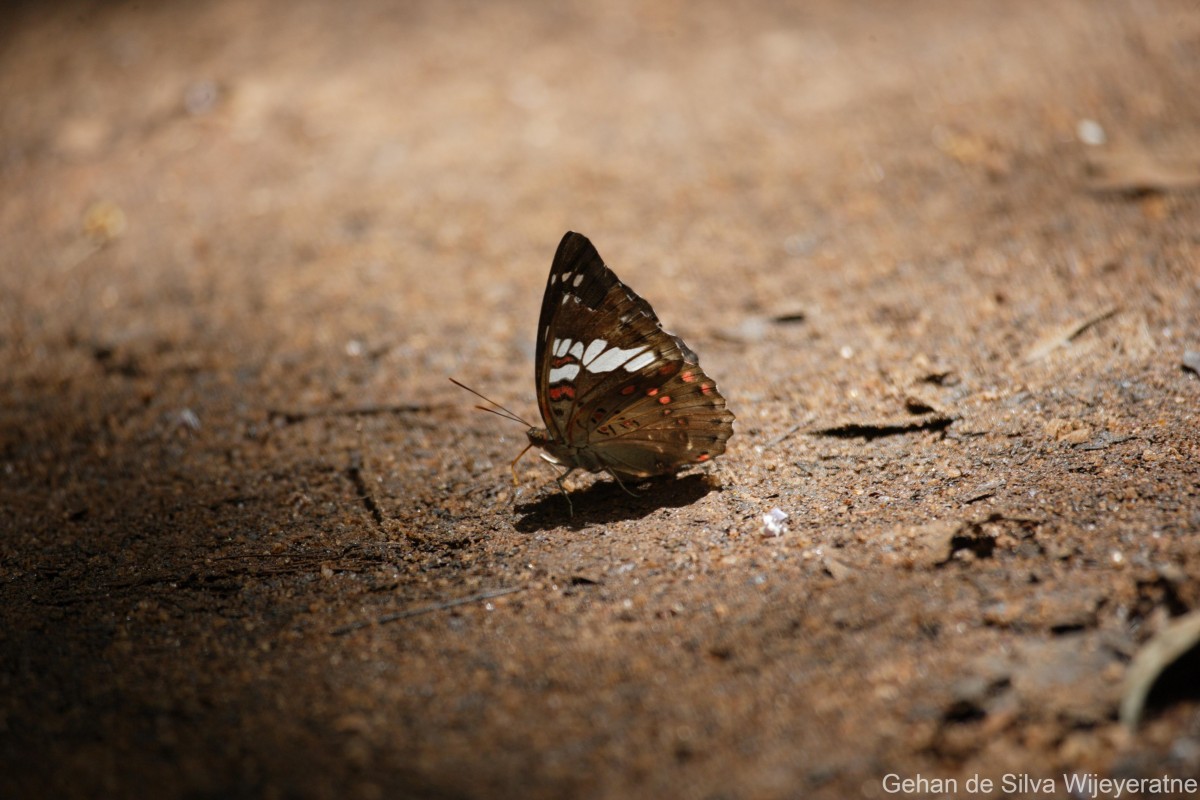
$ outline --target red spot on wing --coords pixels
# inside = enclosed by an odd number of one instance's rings
[[[701,383],[700,388],[702,394],[707,395],[712,395],[713,385],[709,383]]]
[[[575,357],[569,354],[552,359],[551,364],[551,368],[557,368],[567,364],[575,362]]]
[[[696,378],[695,374],[690,370],[685,370],[680,376],[681,380],[688,382],[694,382]]]
[[[676,369],[676,365],[672,363],[667,363],[658,369],[658,373],[665,376],[673,373]]]
[[[665,395],[658,399],[658,402],[665,405],[671,402],[671,396]]]
[[[621,395],[628,396],[636,391],[636,385],[630,384],[622,389],[620,392]]]
[[[652,397],[656,396],[660,390],[657,388],[651,388],[646,391],[646,395]]]
[[[710,454],[706,452],[700,454],[696,459],[697,462],[704,462],[710,459]]]
[[[569,385],[550,387],[548,394],[551,401],[557,401],[564,398],[571,399],[575,399],[575,390],[573,386]]]

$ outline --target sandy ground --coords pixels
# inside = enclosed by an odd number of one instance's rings
[[[0,46],[0,797],[887,797],[885,775],[960,780],[958,796],[1003,796],[1003,776],[1064,786],[1063,773],[1119,777],[1200,775],[1199,658],[1133,730],[1116,717],[1131,659],[1173,620],[1200,607],[1200,377],[1184,365],[1200,347],[1200,12],[1194,2],[835,3],[214,3],[9,5]],[[566,229],[578,230],[698,353],[738,416],[728,452],[708,467],[625,494],[607,478],[571,477],[573,517],[543,462],[526,458],[514,487],[507,465],[525,443],[523,427],[474,411],[454,375],[532,420],[534,328],[552,252]],[[789,514],[780,536],[762,522],[775,507]],[[991,794],[965,790],[974,774],[998,781]]]

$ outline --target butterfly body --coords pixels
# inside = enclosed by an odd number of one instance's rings
[[[619,481],[672,474],[688,465],[704,463],[724,452],[734,418],[712,379],[700,368],[697,355],[678,337],[664,330],[650,305],[617,278],[603,262],[588,238],[569,231],[560,243],[551,268],[539,318],[535,374],[539,407],[544,426],[527,431],[530,444],[543,449],[545,458],[566,468],[608,473]]]

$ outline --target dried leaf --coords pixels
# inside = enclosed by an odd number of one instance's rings
[[[1039,339],[1026,353],[1022,359],[1023,363],[1032,363],[1045,357],[1055,349],[1065,346],[1085,331],[1099,323],[1115,315],[1121,309],[1117,306],[1109,306],[1089,316],[1068,323],[1053,330]]]
[[[943,520],[924,524],[910,529],[910,536],[919,547],[913,561],[918,565],[932,567],[946,563],[953,555],[953,541],[966,524],[959,520]]]
[[[1005,479],[996,479],[979,485],[961,494],[958,498],[958,502],[963,505],[967,505],[994,496],[999,489],[1003,488],[1006,484]]]
[[[895,435],[901,435],[923,431],[940,431],[946,429],[955,421],[956,417],[944,414],[936,413],[915,418],[910,416],[866,422],[846,422],[812,431],[813,435],[827,436],[839,438],[862,438],[868,440]]]
[[[1181,191],[1200,189],[1200,162],[1195,159],[1176,158],[1140,150],[1127,150],[1120,152],[1093,155],[1087,160],[1086,169],[1088,175],[1087,188],[1094,193],[1114,193],[1134,195],[1156,192]]]
[[[1128,728],[1135,729],[1143,712],[1146,700],[1155,684],[1165,671],[1187,653],[1200,645],[1200,611],[1194,611],[1172,621],[1146,643],[1135,656],[1127,672],[1120,709],[1120,720]]]
[[[842,581],[853,575],[855,570],[851,567],[843,562],[830,556],[826,556],[822,564],[826,572],[836,581]]]

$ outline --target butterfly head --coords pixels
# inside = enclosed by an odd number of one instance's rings
[[[539,455],[545,460],[552,464],[564,466],[570,469],[581,467],[594,471],[599,468],[599,463],[596,459],[580,449],[553,437],[546,428],[531,427],[527,431],[527,436],[531,445],[537,447],[542,451]]]
[[[531,445],[539,448],[552,456],[553,463],[560,463],[563,459],[565,448],[563,444],[552,437],[546,428],[530,427],[527,431],[527,436]]]
[[[550,443],[551,439],[546,428],[530,427],[527,431],[527,436],[531,444],[544,449]]]

